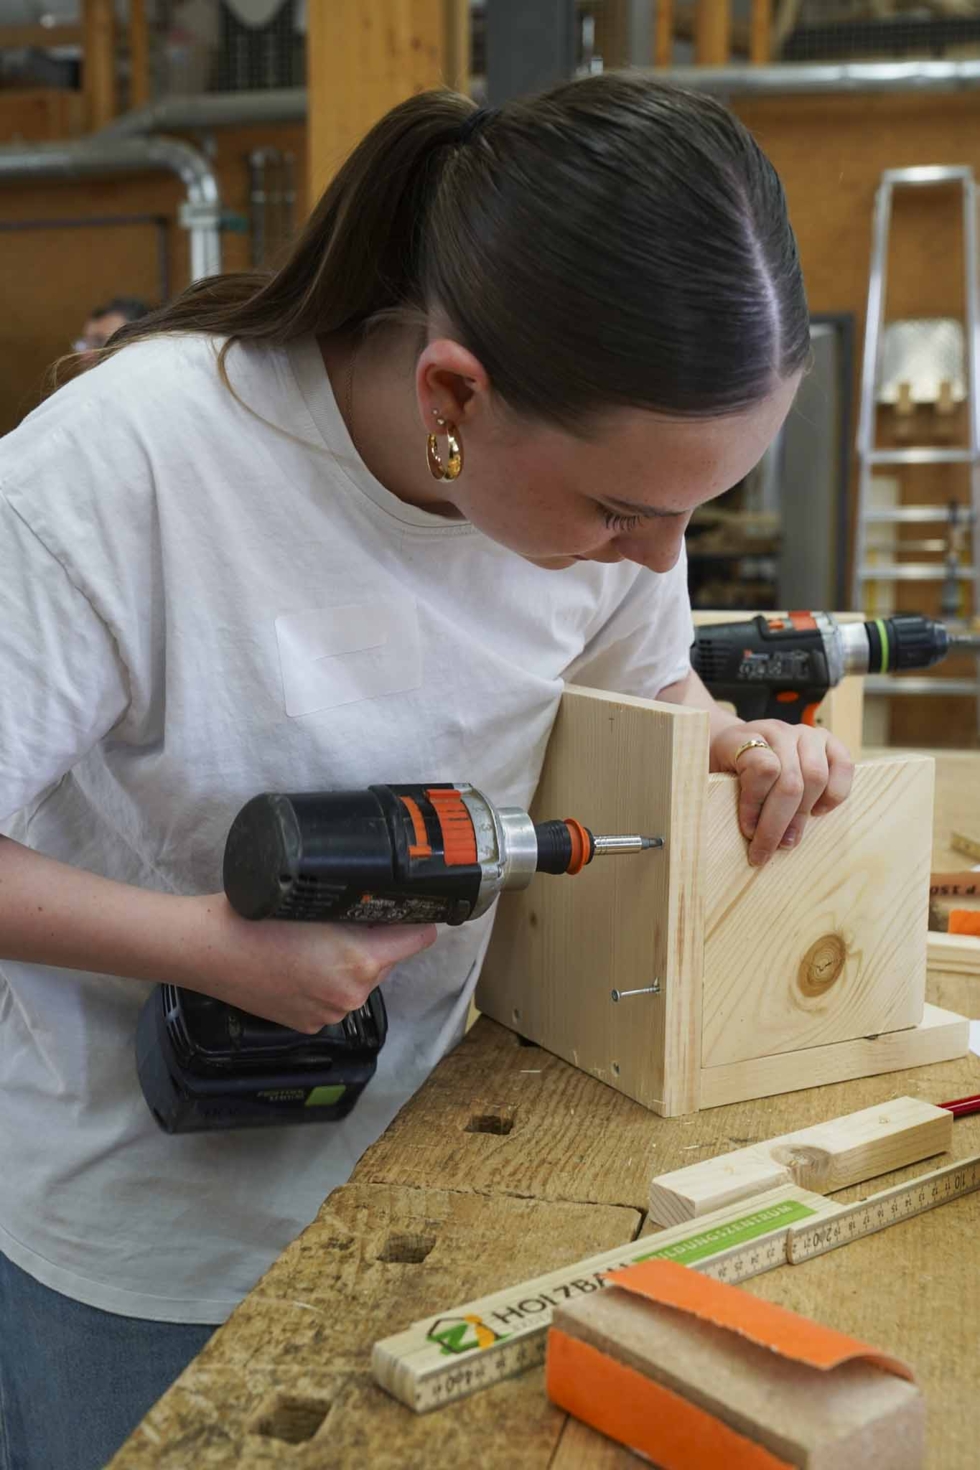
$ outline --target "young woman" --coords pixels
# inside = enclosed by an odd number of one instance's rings
[[[116,336],[96,366],[63,387],[0,445],[0,898],[0,1465],[26,1470],[98,1466],[316,1209],[461,1033],[492,917],[445,932],[243,922],[219,893],[222,846],[233,813],[257,791],[360,787],[376,781],[468,780],[505,805],[530,802],[564,680],[702,706],[710,712],[712,768],[737,771],[750,860],[760,863],[848,793],[848,753],[821,730],[741,722],[717,708],[692,672],[683,537],[692,510],[735,485],[758,460],[786,417],[809,352],[808,314],[780,182],[749,134],[718,103],[641,78],[605,74],[487,113],[456,94],[419,95],[384,117],[337,175],[281,271],[208,280]],[[309,1033],[344,1015],[383,979],[392,1029],[375,1080],[343,1124],[167,1137],[155,1127],[135,1079],[133,1028],[151,982],[170,980]]]

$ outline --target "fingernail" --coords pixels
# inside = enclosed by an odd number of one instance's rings
[[[793,848],[797,843],[799,834],[793,830],[789,830],[784,835],[780,843],[780,848]]]
[[[749,857],[749,862],[751,866],[762,868],[769,861],[769,854],[753,854],[750,850]]]

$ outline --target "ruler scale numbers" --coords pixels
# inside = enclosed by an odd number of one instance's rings
[[[405,1331],[374,1344],[374,1375],[381,1385],[418,1413],[441,1407],[542,1363],[553,1306],[579,1292],[602,1288],[603,1272],[655,1257],[674,1259],[728,1284],[737,1284],[786,1264],[799,1264],[980,1189],[980,1158],[978,1154],[845,1206],[792,1186],[744,1204],[634,1241],[622,1247],[423,1320]],[[481,1346],[466,1337],[475,1323],[497,1339]]]
[[[925,1212],[950,1200],[961,1197],[980,1188],[980,1156],[947,1166],[926,1176],[911,1180],[851,1205],[840,1205],[839,1212],[816,1224],[791,1227],[788,1239],[787,1256],[790,1264],[798,1264],[838,1247]]]

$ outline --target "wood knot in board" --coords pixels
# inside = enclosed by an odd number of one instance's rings
[[[787,1168],[795,1184],[801,1187],[819,1191],[831,1173],[833,1161],[826,1148],[811,1145],[790,1143],[770,1148],[769,1153],[773,1161]]]
[[[798,984],[803,995],[807,997],[819,997],[825,994],[838,979],[844,970],[848,956],[845,942],[839,934],[831,933],[823,936],[811,945],[800,964],[798,974]]]

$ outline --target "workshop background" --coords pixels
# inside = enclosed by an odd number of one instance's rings
[[[977,609],[977,418],[971,371],[977,321],[973,170],[980,168],[980,4],[965,0],[384,0],[0,0],[0,432],[9,429],[37,401],[48,365],[72,346],[92,306],[122,295],[160,303],[202,274],[272,264],[349,147],[386,108],[413,91],[445,82],[493,104],[564,76],[622,66],[649,66],[724,98],[754,130],[783,178],[802,255],[813,320],[814,363],[789,424],[758,470],[722,501],[696,513],[689,537],[692,601],[697,608],[765,610],[790,606],[863,611],[871,617],[912,609],[969,629]],[[865,683],[864,733],[867,745],[977,745],[977,660],[960,652],[931,672],[900,678],[880,674]],[[925,166],[955,171],[949,178],[923,186],[895,184],[889,223],[873,252],[875,202],[885,172]],[[881,316],[868,343],[868,294],[884,285]]]

